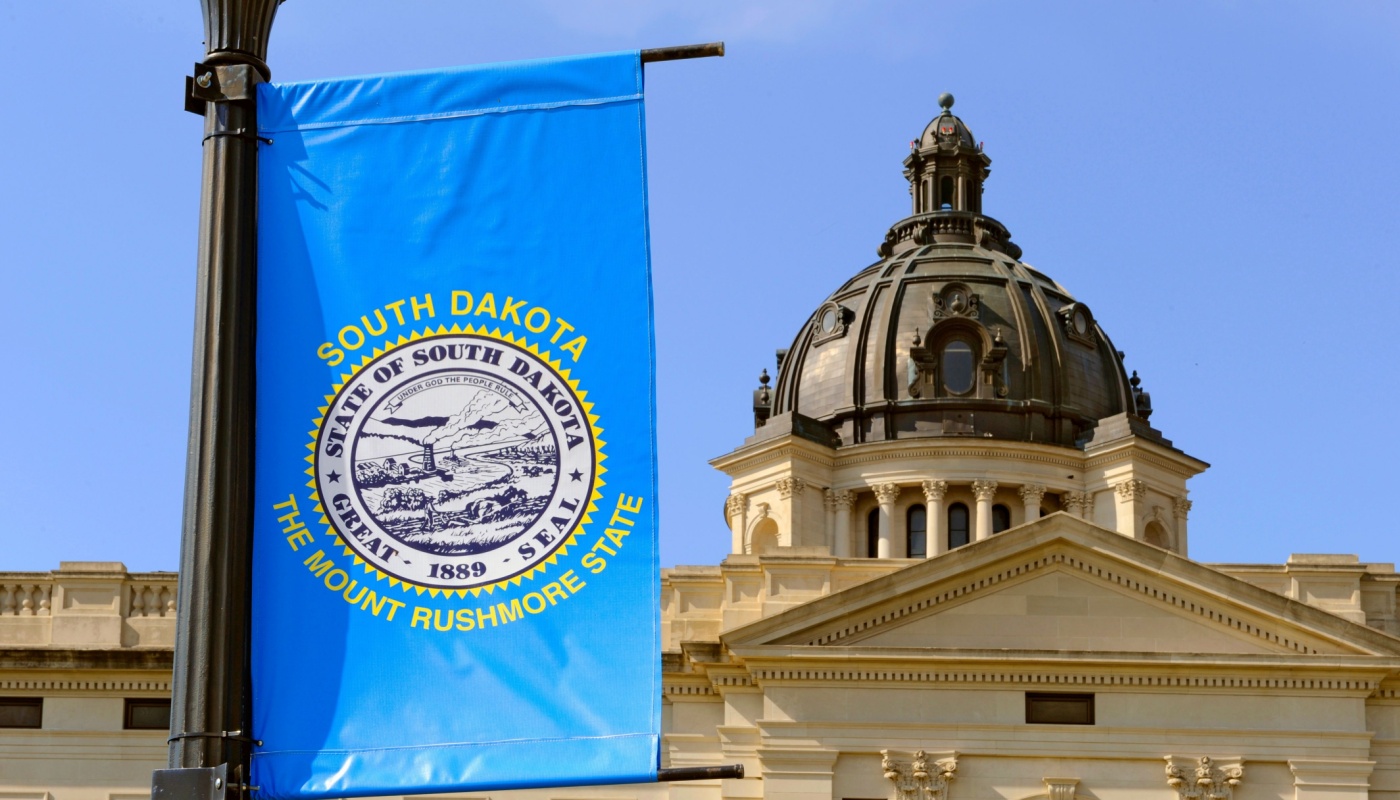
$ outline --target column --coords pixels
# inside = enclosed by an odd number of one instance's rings
[[[851,510],[854,499],[853,493],[848,490],[834,490],[828,490],[834,512],[833,555],[838,558],[851,558]]]
[[[1091,499],[1087,493],[1082,491],[1068,491],[1063,496],[1063,503],[1066,509],[1072,514],[1082,519],[1087,519],[1089,515],[1088,511],[1092,504]]]
[[[1025,484],[1019,490],[1019,494],[1023,502],[1024,514],[1024,519],[1027,523],[1032,522],[1040,518],[1040,511],[1042,499],[1046,489],[1045,485],[1031,484]]]
[[[892,551],[892,528],[894,503],[900,491],[900,487],[893,483],[885,483],[873,487],[879,507],[879,524],[877,550],[877,558],[890,558]]]
[[[743,554],[745,550],[744,538],[748,501],[746,496],[742,494],[732,494],[726,499],[725,512],[731,531],[731,554]]]
[[[1188,515],[1193,505],[1192,501],[1185,498],[1178,498],[1173,501],[1173,509],[1177,530],[1176,544],[1178,554],[1184,557],[1188,556],[1187,539],[1187,521]]]
[[[994,481],[980,479],[973,482],[971,487],[976,499],[975,530],[974,541],[982,541],[988,539],[992,534],[992,503],[998,484]]]
[[[948,483],[941,480],[926,480],[921,483],[926,502],[926,527],[928,539],[926,551],[929,558],[945,553],[947,549],[947,540],[945,498]]]
[[[1126,480],[1114,485],[1114,489],[1117,497],[1116,510],[1116,530],[1121,534],[1130,538],[1137,538],[1138,529],[1137,520],[1146,498],[1146,483],[1141,480]]]

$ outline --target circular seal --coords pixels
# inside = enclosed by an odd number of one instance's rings
[[[597,479],[597,443],[586,407],[571,381],[542,356],[518,343],[486,335],[453,332],[416,338],[368,360],[339,387],[317,430],[313,463],[316,489],[330,526],[351,551],[380,572],[411,585],[452,590],[479,588],[525,574],[547,561],[574,534],[589,508]]]

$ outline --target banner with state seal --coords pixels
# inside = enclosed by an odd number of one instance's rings
[[[259,199],[257,346],[256,524],[253,563],[252,685],[255,795],[268,798],[329,798],[656,780],[661,736],[653,353],[642,78],[638,52],[258,87]]]

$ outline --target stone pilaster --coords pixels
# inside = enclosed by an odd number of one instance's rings
[[[1187,522],[1189,513],[1193,505],[1192,501],[1185,498],[1176,498],[1173,502],[1173,514],[1176,522],[1177,536],[1177,546],[1179,554],[1184,557],[1188,556]]]
[[[826,493],[833,518],[833,530],[832,551],[834,556],[840,558],[851,558],[851,509],[854,502],[854,494],[848,490],[828,489]]]
[[[1040,506],[1047,487],[1043,485],[1035,484],[1025,484],[1017,491],[1023,503],[1025,522],[1031,522],[1040,518]]]
[[[1089,518],[1092,507],[1092,498],[1088,493],[1081,491],[1070,491],[1063,494],[1063,503],[1067,511],[1083,520]]]
[[[742,554],[746,552],[745,540],[746,520],[748,504],[747,496],[736,492],[727,498],[725,506],[725,514],[731,530],[731,554]]]
[[[1145,507],[1146,493],[1146,485],[1143,480],[1124,480],[1113,486],[1117,498],[1116,509],[1116,528],[1119,533],[1130,538],[1140,538],[1138,521]]]

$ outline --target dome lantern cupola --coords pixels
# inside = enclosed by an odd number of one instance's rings
[[[913,215],[940,211],[981,212],[982,185],[989,174],[990,158],[985,155],[965,124],[950,111],[955,99],[948,92],[939,96],[942,113],[928,124],[920,138],[911,143],[911,152],[904,162],[906,179],[910,181]]]
[[[1019,259],[1022,250],[1010,241],[1010,234],[1001,223],[982,214],[983,183],[990,173],[990,160],[964,122],[950,111],[955,98],[946,92],[938,98],[943,111],[926,126],[919,139],[912,141],[910,153],[904,160],[904,175],[910,184],[912,214],[891,227],[877,253],[882,257],[894,256],[921,245],[948,243],[974,244]]]

